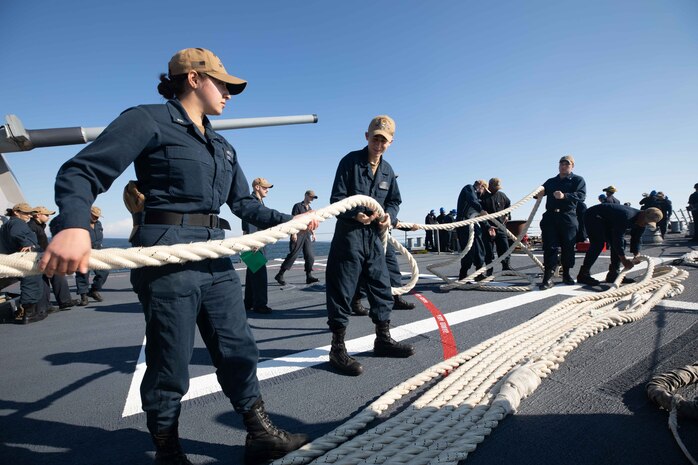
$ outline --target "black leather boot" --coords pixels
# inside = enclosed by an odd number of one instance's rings
[[[620,270],[616,269],[611,265],[609,265],[609,270],[606,276],[604,281],[607,283],[614,283],[620,273]],[[635,282],[635,280],[626,276],[621,280],[621,284],[630,284]]]
[[[103,301],[103,297],[101,296],[100,292],[95,289],[91,289],[87,294],[87,296],[93,299],[98,302],[102,302]]]
[[[272,423],[265,410],[264,403],[260,396],[249,412],[243,413],[243,421],[248,433],[246,439],[244,461],[246,465],[265,463],[271,460],[277,459],[299,448],[308,442],[308,437],[304,434],[293,434],[278,428]]]
[[[344,341],[346,328],[332,329],[333,337],[329,356],[330,364],[341,373],[352,376],[358,376],[363,372],[363,368],[361,364],[347,353]]]
[[[27,324],[40,321],[46,318],[47,314],[44,312],[39,312],[36,304],[20,304],[18,309],[14,315],[14,319],[16,324]]]
[[[188,459],[186,455],[183,451],[179,442],[177,425],[168,430],[157,434],[150,434],[156,447],[156,452],[154,464],[159,465],[194,465]]]
[[[374,342],[374,355],[381,357],[404,358],[409,357],[414,354],[414,347],[408,344],[399,343],[390,337],[389,327],[390,321],[382,321],[377,323],[376,324],[376,338]]]
[[[569,268],[563,268],[563,272],[562,279],[563,283],[567,285],[573,285],[577,283],[575,281],[571,276]]]
[[[312,284],[320,281],[319,280],[319,279],[315,277],[309,272],[307,273],[306,274],[306,284]]]
[[[284,279],[284,271],[279,271],[274,277],[275,280],[282,286],[286,285],[286,283]]]
[[[408,302],[402,298],[400,297],[402,296],[395,295],[394,297],[393,295],[394,302],[393,309],[396,310],[411,310],[415,308],[415,304]]]
[[[577,277],[577,283],[593,286],[597,286],[601,283],[590,275],[590,270],[588,267],[582,266],[579,273]]]
[[[553,272],[545,268],[543,279],[539,286],[540,289],[543,290],[549,289],[553,287],[552,276]]]
[[[611,265],[609,265],[608,272],[604,280],[607,283],[612,283],[615,281],[619,274],[619,270],[615,268]]]
[[[352,301],[351,304],[352,314],[359,316],[364,316],[368,315],[369,311],[362,305],[360,297],[358,298],[355,297]]]

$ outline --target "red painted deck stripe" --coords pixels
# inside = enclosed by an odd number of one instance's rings
[[[426,308],[430,311],[437,323],[441,337],[442,346],[445,359],[455,356],[458,352],[454,337],[450,327],[445,317],[436,306],[425,297],[419,293],[415,293],[414,296],[424,304]]]

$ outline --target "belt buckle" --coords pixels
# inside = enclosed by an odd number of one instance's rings
[[[209,227],[213,229],[217,229],[218,227],[219,222],[219,218],[217,215],[213,214],[209,214]]]

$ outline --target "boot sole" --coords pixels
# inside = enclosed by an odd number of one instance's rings
[[[377,357],[392,358],[407,358],[415,354],[413,347],[411,350],[405,350],[395,351],[387,349],[377,349],[374,347],[373,355]]]
[[[305,436],[301,443],[296,446],[281,450],[279,449],[274,449],[267,447],[251,450],[247,448],[245,449],[244,458],[244,465],[254,465],[265,464],[277,459],[281,458],[287,454],[296,450],[297,450],[309,442],[309,438]]]

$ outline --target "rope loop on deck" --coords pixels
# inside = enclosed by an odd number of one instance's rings
[[[639,282],[601,292],[572,297],[551,307],[532,319],[483,342],[408,379],[385,393],[356,415],[334,430],[276,461],[273,465],[314,464],[457,464],[476,448],[506,415],[516,412],[521,400],[532,393],[564,360],[566,356],[584,340],[606,329],[638,320],[646,315],[652,307],[664,298],[679,294],[684,289],[680,283],[689,275],[686,271],[669,266],[656,266],[648,256],[640,256],[648,265]],[[390,407],[406,396],[414,399],[411,405],[403,406],[371,428],[366,427],[384,415]]]
[[[698,465],[682,441],[678,432],[678,418],[691,419],[698,419],[698,397],[688,400],[676,392],[681,388],[698,383],[698,361],[696,363],[653,376],[646,388],[648,398],[662,408],[670,412],[668,420],[668,425],[679,447],[686,456],[690,463]]]

